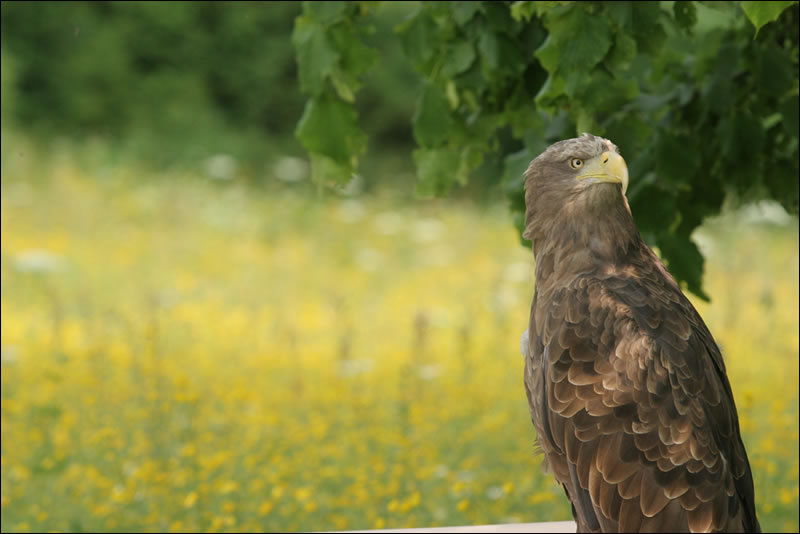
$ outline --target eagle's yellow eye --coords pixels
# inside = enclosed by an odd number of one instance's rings
[[[570,165],[573,169],[577,169],[581,167],[582,167],[584,161],[578,158],[572,158],[570,161]]]

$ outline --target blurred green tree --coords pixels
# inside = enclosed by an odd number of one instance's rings
[[[296,89],[296,64],[289,36],[294,19],[302,8],[295,2],[166,2],[2,2],[1,22],[4,72],[7,58],[13,60],[13,86],[5,87],[17,93],[10,116],[19,127],[46,139],[55,135],[75,137],[100,136],[118,144],[136,145],[136,153],[161,166],[181,161],[201,160],[214,153],[228,153],[240,159],[256,158],[277,143],[286,146],[287,135],[302,109],[303,99]]]
[[[291,36],[294,21],[303,8],[298,2],[5,2],[0,6],[3,88],[3,129],[23,130],[47,145],[54,137],[67,137],[79,146],[86,138],[103,138],[112,158],[119,154],[160,167],[173,166],[195,168],[213,154],[230,154],[254,175],[279,156],[303,154],[303,149],[292,134],[306,99],[297,86],[297,68]],[[386,60],[382,69],[374,69],[367,77],[367,88],[360,93],[358,105],[362,123],[371,133],[378,154],[364,165],[372,183],[394,179],[394,173],[381,172],[389,158],[399,164],[414,146],[407,118],[413,111],[416,81],[398,40],[390,38],[398,12],[404,14],[409,8],[400,3],[386,6],[375,18],[372,43]],[[403,174],[414,172],[409,156]]]
[[[629,158],[632,181],[628,197],[646,241],[659,248],[672,273],[697,295],[707,299],[701,285],[703,257],[689,236],[705,217],[719,212],[725,199],[773,198],[791,213],[798,213],[798,2],[455,2],[417,2],[396,29],[405,53],[418,72],[420,87],[412,120],[419,195],[440,195],[465,182],[489,154],[517,145],[506,159],[501,184],[510,198],[517,226],[521,229],[524,213],[522,173],[531,159],[552,142],[586,131],[611,138]],[[347,183],[367,148],[354,103],[364,77],[380,59],[369,43],[372,21],[381,2],[353,2],[306,2],[293,32],[301,88],[309,97],[295,134],[311,154],[313,179],[319,183]]]

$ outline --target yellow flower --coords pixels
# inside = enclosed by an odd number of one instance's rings
[[[280,499],[284,492],[284,487],[282,486],[274,486],[271,490],[271,496],[275,499]]]
[[[229,494],[237,490],[239,485],[234,481],[228,480],[223,482],[219,488],[219,493],[224,494]]]
[[[196,503],[198,499],[198,493],[193,491],[186,495],[183,501],[183,506],[186,508],[192,508]]]
[[[91,507],[91,512],[93,516],[100,517],[105,517],[112,513],[112,509],[109,505],[105,504],[98,504]]]
[[[554,501],[554,495],[546,490],[542,492],[538,492],[533,494],[528,498],[528,502],[532,504],[538,504],[543,502]]]
[[[265,501],[263,502],[262,502],[258,509],[258,511],[259,515],[264,516],[268,514],[269,514],[273,507],[273,503],[269,501]]]
[[[295,499],[299,501],[304,501],[310,498],[312,494],[311,488],[306,487],[302,488],[295,489],[294,495]]]

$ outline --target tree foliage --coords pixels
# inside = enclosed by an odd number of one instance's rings
[[[254,160],[288,135],[305,102],[296,90],[296,69],[289,29],[302,7],[292,2],[242,3],[234,6],[221,2],[3,2],[0,8],[3,60],[3,109],[19,128],[45,139],[60,135],[76,139],[96,136],[127,144],[139,156],[163,166],[179,160],[196,161],[217,153],[228,153],[239,159]],[[5,103],[6,97],[14,97],[13,108]]]
[[[775,198],[791,213],[798,213],[798,2],[517,2],[422,2],[396,27],[396,34],[420,78],[416,110],[411,119],[417,148],[414,152],[420,195],[441,195],[466,182],[489,154],[509,147],[501,140],[511,134],[517,149],[505,157],[505,173],[498,178],[510,199],[517,226],[521,229],[524,212],[522,173],[530,161],[553,141],[587,132],[612,138],[628,160],[632,178],[628,198],[644,238],[659,248],[672,273],[697,295],[706,298],[701,285],[703,258],[689,236],[705,217],[719,212],[725,199]],[[301,89],[310,97],[295,133],[311,154],[316,182],[345,183],[355,171],[367,145],[353,104],[363,76],[379,58],[369,43],[370,21],[380,2],[307,2],[295,25],[293,40],[297,52]]]

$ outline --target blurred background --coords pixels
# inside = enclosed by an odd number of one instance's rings
[[[562,490],[541,470],[523,386],[519,339],[527,324],[534,283],[532,253],[521,244],[499,182],[505,154],[520,147],[501,135],[495,156],[487,157],[468,184],[442,199],[416,199],[411,118],[421,85],[393,32],[416,3],[386,3],[375,11],[371,41],[381,56],[355,100],[360,124],[371,138],[357,177],[344,187],[321,188],[311,183],[308,157],[293,134],[308,97],[300,92],[292,31],[301,3],[2,2],[2,247],[0,251],[2,378],[2,531],[254,531],[364,529],[564,520],[571,514]],[[754,475],[759,516],[765,531],[798,531],[798,221],[775,202],[761,201],[722,211],[691,235],[706,259],[703,286],[711,302],[691,297],[723,350]]]

